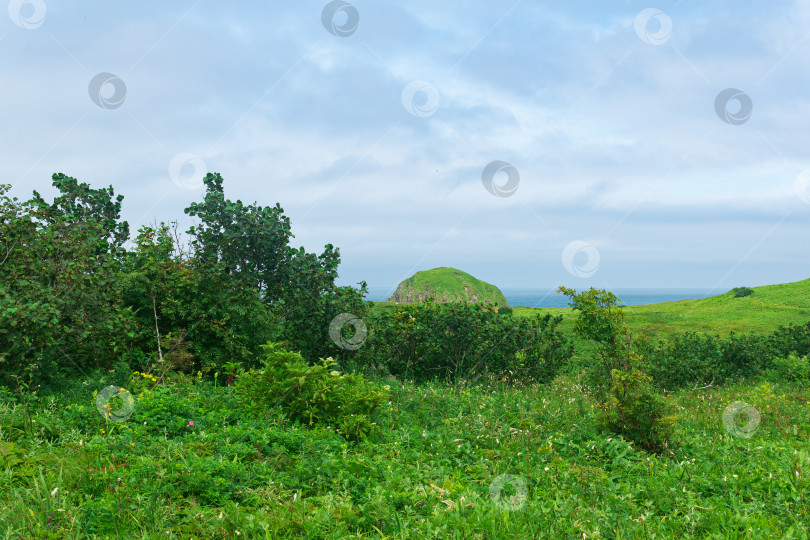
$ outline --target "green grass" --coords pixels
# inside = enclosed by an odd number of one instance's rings
[[[633,334],[642,334],[652,337],[663,337],[686,331],[727,335],[732,332],[745,332],[766,333],[774,330],[781,325],[805,323],[810,320],[810,279],[793,283],[756,287],[752,296],[735,298],[732,291],[705,299],[695,299],[625,307],[626,320]],[[534,313],[560,315],[569,320],[574,316],[570,308],[540,308],[514,307],[514,315],[531,317]],[[562,328],[571,327],[567,323]]]
[[[400,283],[395,294],[404,294],[417,295],[420,299],[427,295],[434,295],[437,301],[466,301],[476,296],[478,302],[486,302],[503,306],[508,306],[507,300],[498,288],[457,269],[444,267],[418,272]]]
[[[96,410],[91,392],[115,381],[112,374],[34,403],[27,412],[23,396],[0,395],[0,537],[7,538],[464,538],[807,538],[810,461],[808,454],[810,394],[804,387],[748,383],[704,391],[678,393],[671,397],[677,412],[677,445],[661,456],[649,455],[616,436],[593,429],[596,406],[574,379],[559,378],[549,386],[506,387],[494,381],[474,388],[434,384],[416,386],[391,379],[375,382],[391,386],[391,402],[377,418],[378,430],[368,441],[352,444],[325,427],[308,429],[289,422],[280,412],[259,418],[240,411],[231,388],[216,387],[204,381],[179,382],[140,393],[132,419],[122,424],[106,423]],[[754,405],[762,415],[759,430],[749,439],[730,436],[719,419],[726,405],[739,399]]]

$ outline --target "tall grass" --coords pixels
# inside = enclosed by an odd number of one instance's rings
[[[387,379],[374,382],[391,387],[391,401],[374,419],[379,428],[368,438],[352,444],[329,428],[306,428],[290,422],[279,410],[259,417],[240,411],[231,388],[215,387],[204,381],[177,382],[138,394],[133,418],[122,424],[106,422],[96,410],[91,391],[112,381],[97,379],[47,400],[37,400],[28,430],[25,410],[14,403],[20,399],[3,393],[0,420],[0,538],[178,537],[213,538],[634,538],[704,537],[721,538],[807,538],[808,531],[810,392],[798,385],[745,382],[717,389],[678,392],[669,396],[677,411],[676,446],[660,456],[650,455],[617,436],[599,432],[595,426],[596,405],[574,378],[558,377],[552,384],[515,387],[492,380],[477,386],[411,383]],[[721,420],[724,409],[735,401],[746,401],[762,415],[757,429],[750,438],[733,436]]]

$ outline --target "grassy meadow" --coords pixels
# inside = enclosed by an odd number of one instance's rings
[[[0,411],[4,430],[0,447],[0,534],[5,538],[659,538],[688,537],[735,538],[807,538],[810,458],[808,454],[810,391],[796,386],[753,382],[716,389],[683,392],[670,396],[677,410],[677,446],[662,455],[650,455],[620,438],[591,428],[596,405],[572,378],[561,377],[549,386],[512,387],[493,382],[472,387],[431,384],[416,386],[396,380],[377,380],[391,389],[391,402],[376,419],[379,429],[365,441],[351,444],[328,428],[293,425],[280,412],[260,417],[242,415],[232,389],[190,377],[138,393],[133,417],[126,423],[106,422],[96,410],[91,390],[115,381],[114,373],[29,404],[4,401]],[[762,422],[751,438],[732,436],[720,419],[724,409],[735,400],[755,403]]]
[[[369,377],[371,384],[390,393],[389,401],[374,414],[374,430],[365,438],[350,441],[328,425],[302,426],[277,408],[260,414],[247,411],[232,387],[200,376],[175,373],[163,380],[119,366],[65,383],[59,390],[0,387],[0,538],[439,538],[443,539],[542,538],[807,538],[810,527],[810,392],[805,384],[759,379],[739,381],[727,386],[679,390],[666,396],[675,415],[673,443],[661,454],[648,453],[617,435],[596,429],[597,404],[574,372],[561,375],[548,384],[508,384],[498,381],[416,384],[391,377]],[[627,320],[634,332],[660,336],[687,330],[723,333],[746,331],[766,332],[781,324],[810,321],[810,281],[755,289],[754,295],[737,299],[730,293],[712,298],[626,308]],[[97,410],[97,394],[110,384],[131,388],[135,405],[122,421],[111,421]],[[736,401],[751,404],[757,411],[724,419],[724,411]],[[571,322],[568,310],[515,309],[518,315],[547,311],[560,312]]]
[[[781,325],[802,324],[810,320],[810,279],[797,282],[755,287],[753,295],[735,298],[732,291],[707,298],[624,307],[626,323],[633,333],[654,338],[664,337],[687,331],[725,335],[746,332],[764,333],[772,331]],[[570,327],[567,323],[574,315],[570,308],[544,308],[514,307],[514,314],[520,316],[531,316],[539,314],[563,315],[563,328]]]

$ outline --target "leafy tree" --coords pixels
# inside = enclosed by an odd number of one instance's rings
[[[120,307],[121,287],[116,277],[120,267],[119,257],[128,234],[128,225],[120,220],[120,197],[114,198],[113,188],[94,189],[62,174],[54,174],[52,183],[61,193],[49,204],[36,192],[31,200],[22,203],[5,195],[10,186],[0,188],[0,323],[0,364],[5,364],[4,372],[10,375],[18,373],[28,364],[35,363],[41,367],[40,373],[52,376],[58,372],[51,368],[68,366],[83,369],[104,365],[112,356],[126,347],[132,314]]]
[[[194,259],[186,258],[173,238],[168,225],[162,223],[158,228],[142,227],[136,240],[137,250],[129,255],[123,276],[125,304],[133,309],[138,325],[137,339],[140,349],[152,352],[152,356],[165,369],[191,368],[215,371],[228,362],[256,363],[263,343],[277,336],[278,331],[257,289],[248,287],[245,281],[237,275],[218,272]],[[195,362],[189,365],[184,353],[187,346]],[[167,347],[169,335],[174,335],[175,350]],[[175,365],[182,359],[184,365]]]
[[[192,203],[186,210],[187,214],[200,219],[200,223],[189,230],[192,240],[192,253],[200,272],[233,276],[247,289],[257,290],[277,322],[282,325],[281,339],[308,358],[333,356],[345,359],[350,353],[337,347],[329,338],[329,324],[335,316],[343,312],[351,312],[360,317],[365,316],[367,308],[362,298],[365,293],[365,284],[361,283],[361,290],[336,286],[337,268],[340,262],[339,250],[327,243],[321,255],[309,254],[302,248],[296,249],[289,246],[292,235],[289,220],[278,203],[275,207],[263,207],[256,204],[246,205],[239,201],[233,202],[225,198],[220,175],[212,173],[205,176],[206,193],[203,203]]]
[[[579,294],[573,289],[560,286],[559,292],[569,297],[569,304],[577,314],[574,324],[574,330],[580,337],[590,340],[595,346],[600,361],[596,367],[597,371],[591,381],[592,385],[603,390],[606,382],[611,380],[612,369],[629,369],[629,354],[632,344],[632,337],[625,322],[623,309],[619,305],[619,299],[611,292],[592,288]]]
[[[62,173],[57,173],[52,176],[53,185],[62,193],[51,204],[47,203],[38,192],[34,191],[34,197],[29,204],[37,209],[36,217],[46,224],[54,224],[65,222],[72,224],[93,224],[99,245],[99,254],[108,253],[117,254],[129,238],[129,227],[127,221],[120,221],[121,203],[124,199],[123,195],[115,196],[112,186],[108,188],[92,189],[85,183],[79,184],[77,180]]]
[[[651,378],[640,370],[643,360],[632,348],[632,337],[625,322],[622,308],[618,306],[619,299],[611,292],[592,288],[579,294],[572,288],[560,287],[559,291],[569,297],[571,308],[577,312],[574,329],[578,335],[594,342],[599,359],[586,373],[588,383],[600,401],[600,425],[637,443],[647,450],[659,452],[667,447],[672,433],[673,418],[669,414],[669,407],[655,389]]]
[[[223,179],[218,173],[209,173],[204,179],[206,194],[202,203],[193,203],[184,210],[186,214],[200,219],[200,225],[189,229],[193,254],[201,267],[236,276],[248,287],[260,290],[269,302],[278,298],[290,273],[285,264],[289,257],[288,243],[292,237],[289,218],[283,215],[283,211],[279,204],[274,207],[262,207],[255,204],[246,206],[240,201],[233,202],[224,198]]]

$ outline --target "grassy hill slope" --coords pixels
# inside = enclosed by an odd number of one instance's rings
[[[652,337],[660,337],[686,331],[723,334],[748,331],[760,333],[769,332],[781,325],[804,323],[810,320],[810,279],[792,283],[755,287],[753,295],[737,298],[730,292],[707,298],[625,307],[626,319],[632,331],[643,333]],[[570,308],[539,308],[517,307],[513,309],[516,315],[525,316],[541,313],[563,315],[566,320],[573,315]]]

